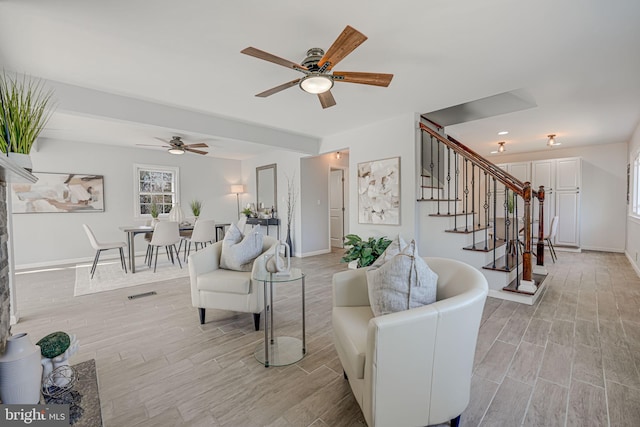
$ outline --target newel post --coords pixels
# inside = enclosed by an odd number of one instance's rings
[[[538,238],[536,248],[536,261],[538,266],[544,266],[544,205],[545,193],[544,186],[540,186],[538,191],[539,209],[539,215],[538,222],[539,220],[538,231]]]
[[[531,196],[532,198],[531,185],[529,182],[525,182],[523,190],[524,208],[524,240],[523,263],[523,273],[522,280],[528,282],[532,282],[532,269],[531,246]]]

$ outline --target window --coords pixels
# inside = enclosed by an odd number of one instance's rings
[[[134,195],[135,199],[134,203],[135,213],[135,217],[150,216],[152,203],[155,203],[161,216],[169,213],[173,206],[179,199],[178,189],[179,189],[178,181],[179,169],[175,167],[147,165],[135,164],[134,169],[135,188]]]
[[[636,216],[640,216],[640,152],[638,152],[634,158],[632,174],[632,188],[631,213]]]

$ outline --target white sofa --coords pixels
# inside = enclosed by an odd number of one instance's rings
[[[207,308],[253,313],[255,330],[259,330],[260,320],[260,314],[264,309],[264,291],[262,283],[251,279],[253,272],[258,268],[264,268],[264,253],[273,248],[278,241],[274,237],[264,236],[262,254],[257,257],[253,265],[253,271],[249,272],[243,272],[223,269],[219,268],[222,245],[222,241],[210,245],[190,255],[188,259],[189,272],[191,287],[192,304],[199,309],[200,324],[205,324],[205,312]]]
[[[488,288],[486,278],[476,269],[459,261],[441,258],[424,258],[432,270],[438,274],[437,302],[429,305],[381,316],[375,318],[370,308],[365,269],[352,270],[336,273],[333,278],[333,305],[332,320],[335,347],[347,378],[369,426],[424,426],[451,421],[451,426],[456,426],[469,402],[473,362],[478,332]]]

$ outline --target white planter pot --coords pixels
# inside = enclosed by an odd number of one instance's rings
[[[26,154],[10,152],[9,151],[8,156],[14,163],[30,172],[32,171],[32,162],[30,156]]]
[[[355,260],[348,263],[348,268],[351,269],[357,269],[358,267],[358,260]]]
[[[36,404],[40,402],[41,379],[42,371],[40,347],[33,344],[25,332],[9,337],[7,340],[5,352],[0,358],[0,398],[4,404]]]

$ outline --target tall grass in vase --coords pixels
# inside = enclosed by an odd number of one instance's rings
[[[18,77],[13,77],[5,72],[0,75],[0,150],[4,153],[18,153],[28,155],[34,143],[48,121],[53,111],[52,99],[53,91],[46,89],[41,81],[26,76]]]

